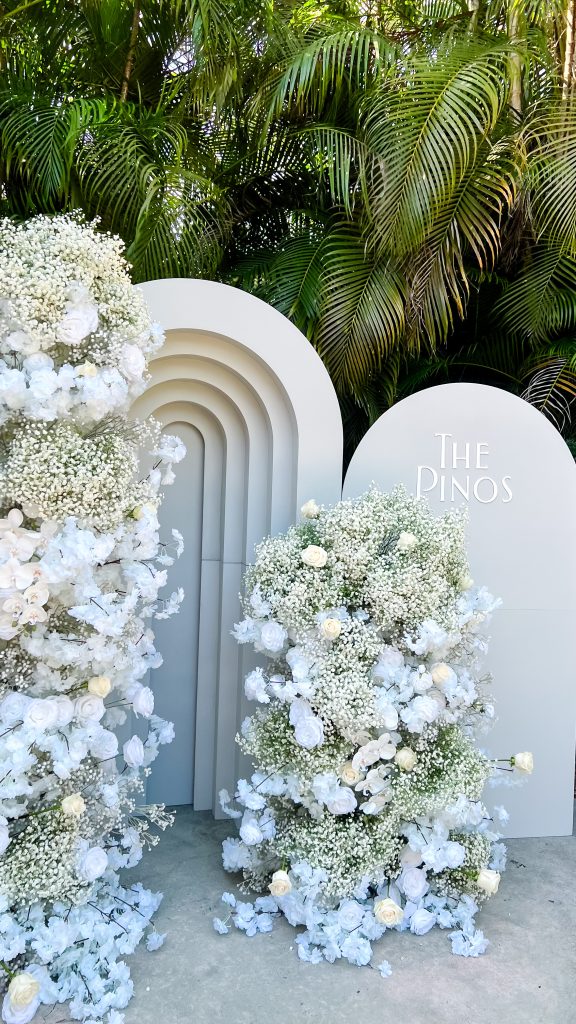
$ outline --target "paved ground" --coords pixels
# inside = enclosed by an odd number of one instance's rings
[[[313,966],[299,962],[294,945],[294,930],[281,920],[272,933],[249,938],[238,932],[219,937],[211,927],[213,912],[221,912],[220,892],[233,888],[233,880],[220,866],[220,840],[231,831],[231,822],[214,822],[209,815],[181,808],[175,827],[133,872],[148,886],[165,890],[166,897],[157,917],[158,928],[169,933],[164,947],[152,954],[140,949],[131,961],[136,994],[126,1013],[126,1024],[379,1024],[499,1024],[572,1024],[576,1019],[576,840],[572,838],[509,841],[510,861],[498,894],[481,913],[478,922],[492,943],[484,956],[475,960],[452,956],[447,934],[437,929],[423,937],[397,933],[381,939],[378,949],[392,963],[394,974],[382,980],[376,971],[340,963]]]

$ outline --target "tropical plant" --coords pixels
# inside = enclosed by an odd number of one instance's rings
[[[1,207],[12,215],[80,208],[125,238],[136,279],[176,275],[217,277],[257,293],[295,320],[323,357],[341,398],[350,449],[375,416],[409,390],[444,379],[480,379],[509,388],[533,401],[570,436],[576,349],[576,208],[572,198],[576,181],[576,0],[238,0],[37,0],[27,4],[13,0],[4,5],[0,28],[3,75],[0,85]]]

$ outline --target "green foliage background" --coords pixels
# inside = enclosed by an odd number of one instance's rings
[[[402,2],[283,0],[13,0],[0,6],[0,212],[20,219],[41,212],[81,209],[124,238],[137,281],[167,276],[207,276],[253,291],[285,313],[307,334],[326,364],[340,397],[350,453],[369,424],[394,401],[428,384],[456,380],[481,380],[521,393],[554,421],[570,443],[576,434],[572,411],[576,382],[576,0],[417,0]]]

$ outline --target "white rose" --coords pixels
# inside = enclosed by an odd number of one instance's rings
[[[331,797],[326,803],[327,808],[332,814],[337,815],[349,814],[354,812],[357,806],[357,801],[353,791],[348,786],[340,787],[334,791]]]
[[[281,651],[284,646],[287,639],[287,631],[277,622],[271,620],[262,626],[260,634],[260,641],[263,647],[268,651],[272,653],[277,653]]]
[[[70,305],[57,327],[58,338],[64,345],[77,345],[86,337],[98,328],[98,307],[94,304],[82,303],[75,305]]]
[[[487,868],[482,868],[479,872],[476,879],[476,886],[489,895],[494,895],[498,890],[500,879],[500,873],[494,870]]]
[[[342,902],[338,910],[338,923],[343,930],[350,931],[355,931],[361,924],[364,916],[365,910],[363,906],[355,900],[349,899]]]
[[[399,924],[403,918],[403,910],[395,901],[388,897],[374,902],[374,916],[379,923],[391,928]]]
[[[322,745],[324,741],[324,729],[321,719],[311,714],[302,716],[296,723],[294,731],[295,738],[297,743],[304,748],[309,749]]]
[[[78,817],[82,816],[86,808],[86,803],[80,793],[74,793],[63,798],[61,804],[62,811],[67,815],[74,817]]]
[[[469,590],[474,585],[474,581],[472,577],[469,573],[464,573],[459,580],[459,586],[462,591]]]
[[[66,696],[61,694],[46,698],[57,708],[57,724],[60,729],[71,722],[74,715],[74,703]]]
[[[410,867],[403,870],[398,882],[399,886],[410,901],[416,903],[428,890],[429,886],[424,869],[414,867]]]
[[[154,695],[152,691],[149,687],[141,686],[132,697],[132,703],[133,709],[137,716],[141,715],[146,718],[150,718],[154,709]]]
[[[36,1012],[40,1004],[40,997],[38,996],[27,1006],[17,1010],[11,1003],[8,991],[4,997],[2,1005],[2,1021],[6,1024],[28,1024],[36,1014]]]
[[[288,873],[283,870],[278,870],[273,873],[272,880],[268,887],[272,896],[277,897],[281,897],[289,894],[293,888]]]
[[[340,772],[340,778],[346,785],[351,786],[359,782],[363,778],[362,773],[355,768],[351,761],[349,761],[342,765]]]
[[[52,729],[58,725],[59,710],[56,702],[48,699],[32,699],[25,709],[24,716],[24,724],[35,729],[44,730]]]
[[[14,691],[6,695],[6,696],[0,703],[0,713],[3,723],[10,725],[15,724],[23,720],[27,708],[33,699],[21,693]]]
[[[37,979],[31,974],[27,972],[22,972],[15,975],[10,982],[8,989],[8,994],[11,1004],[14,1009],[22,1009],[29,1006],[37,997],[40,989],[40,985]]]
[[[115,757],[118,753],[119,745],[117,736],[112,732],[103,728],[90,740],[90,751],[94,757],[100,760],[108,760]]]
[[[400,552],[407,552],[414,549],[418,542],[417,537],[412,533],[403,531],[401,532],[396,545],[396,549]]]
[[[74,712],[75,716],[80,722],[84,723],[92,721],[99,721],[105,713],[105,707],[101,697],[91,693],[86,693],[77,698],[74,705]]]
[[[131,767],[137,768],[143,764],[145,755],[144,748],[142,741],[138,736],[134,735],[127,741],[123,744],[123,754],[125,762]]]
[[[10,841],[9,829],[8,826],[7,819],[3,817],[0,817],[0,856],[4,853],[8,846]]]
[[[432,666],[430,672],[433,682],[436,686],[441,687],[453,677],[454,673],[450,666],[443,661]]]
[[[105,851],[99,847],[91,847],[84,852],[80,858],[79,871],[81,876],[85,881],[92,882],[103,875],[108,865],[108,857]]]
[[[342,627],[340,620],[336,618],[326,618],[321,624],[320,631],[324,639],[332,641],[336,639],[340,635]]]
[[[313,519],[317,518],[320,512],[320,508],[315,501],[315,500],[311,499],[302,505],[300,510],[303,517],[309,519]]]
[[[328,556],[326,550],[319,546],[314,545],[310,545],[301,552],[301,559],[304,564],[314,568],[322,568],[326,565]]]
[[[417,755],[410,747],[404,747],[397,750],[394,758],[395,762],[401,770],[408,772],[412,771],[418,759]]]
[[[89,679],[87,685],[88,692],[101,698],[105,698],[111,692],[111,681],[109,677],[104,675],[94,676]]]
[[[514,768],[526,774],[532,774],[534,765],[533,755],[531,752],[519,752],[511,759]]]
[[[123,375],[131,381],[136,381],[140,380],[146,367],[146,360],[140,348],[132,344],[125,344],[121,351],[121,356],[120,369]]]
[[[248,846],[252,846],[260,844],[263,840],[264,836],[256,820],[252,819],[249,819],[241,825],[239,832],[242,841]]]

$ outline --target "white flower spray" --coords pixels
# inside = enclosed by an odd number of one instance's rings
[[[494,714],[479,663],[487,642],[478,629],[498,603],[483,588],[473,588],[464,547],[464,521],[459,515],[434,516],[426,504],[400,490],[386,496],[373,489],[361,498],[324,510],[311,500],[302,507],[303,523],[261,544],[246,577],[245,619],[233,630],[239,643],[251,643],[268,657],[271,665],[252,670],[245,681],[246,696],[260,706],[243,724],[239,744],[256,764],[251,780],[240,779],[233,797],[222,791],[222,808],[240,820],[239,837],[224,841],[224,868],[243,872],[243,885],[265,892],[254,903],[238,902],[232,893],[223,895],[229,915],[213,920],[217,932],[224,934],[232,923],[250,935],[271,929],[274,916],[283,914],[292,925],[306,925],[297,939],[299,958],[315,963],[343,958],[362,967],[371,961],[373,941],[392,928],[422,935],[436,925],[450,930],[455,954],[479,956],[488,942],[473,924],[480,902],[496,892],[505,857],[498,828],[481,801],[485,781],[499,768],[476,749],[473,732]],[[510,758],[502,771],[531,772],[532,756],[525,751]],[[377,968],[387,977],[391,968],[386,960]]]
[[[163,939],[150,924],[161,897],[138,885],[121,886],[118,870],[136,865],[146,844],[153,844],[171,819],[162,806],[143,806],[144,782],[160,745],[171,741],[173,726],[154,715],[153,693],[142,681],[160,662],[149,621],[178,611],[182,592],[160,599],[168,568],[182,551],[182,537],[175,531],[167,544],[160,540],[158,514],[160,487],[173,481],[172,467],[186,452],[178,438],[161,437],[158,425],[128,423],[129,405],[146,387],[146,360],[162,341],[161,331],[151,322],[140,291],[131,284],[120,241],[73,216],[38,217],[21,225],[0,221],[0,876],[0,988],[5,987],[2,1020],[26,1024],[41,1005],[67,1001],[73,1018],[116,1022],[133,989],[124,959],[146,935],[148,948],[157,949]],[[120,750],[115,730],[132,711],[143,724]],[[144,480],[138,478],[138,453],[145,442],[152,451],[155,466]]]

